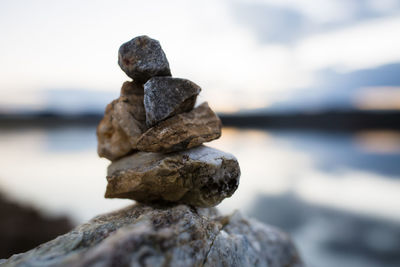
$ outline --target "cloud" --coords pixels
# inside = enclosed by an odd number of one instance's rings
[[[400,16],[393,17],[377,19],[357,24],[347,28],[311,36],[300,40],[295,48],[298,59],[305,69],[316,70],[331,67],[335,67],[344,70],[351,70],[374,67],[392,62],[400,61],[400,36],[393,33],[400,28]]]
[[[261,41],[266,43],[271,42],[275,42],[283,44],[291,44],[305,37],[324,32],[337,30],[351,26],[357,23],[363,22],[371,19],[392,16],[400,13],[400,2],[392,0],[285,0],[238,0],[231,2],[231,8],[233,16],[243,25],[247,27]]]
[[[23,6],[14,1],[1,1],[0,24],[3,39],[0,43],[0,72],[3,78],[0,82],[3,99],[12,94],[24,97],[24,91],[38,92],[44,88],[87,88],[91,90],[106,90],[118,92],[121,85],[128,77],[118,68],[116,55],[119,45],[137,35],[145,34],[160,40],[169,60],[173,75],[193,80],[203,88],[202,97],[219,111],[232,111],[244,108],[253,108],[267,106],[300,88],[310,88],[318,70],[333,68],[349,71],[368,67],[372,68],[392,62],[400,61],[400,38],[392,34],[400,26],[400,18],[390,17],[356,23],[344,28],[319,32],[314,29],[315,25],[328,25],[350,20],[356,18],[354,8],[349,8],[348,1],[308,1],[304,0],[254,1],[247,5],[242,1],[189,1],[178,0],[168,1],[125,1],[103,2],[70,0],[61,4],[50,1],[27,2]],[[262,34],[254,34],[258,24],[264,24],[268,27],[260,29]],[[381,14],[388,14],[388,8],[381,7]]]
[[[252,31],[258,40],[263,43],[292,43],[302,37],[310,26],[310,23],[304,15],[297,11],[291,8],[277,6],[266,4],[255,3],[251,4],[243,2],[234,2],[232,9],[234,15],[238,20],[240,24],[248,27],[251,33]]]
[[[317,78],[314,84],[310,87],[299,89],[290,93],[287,98],[276,102],[269,107],[272,110],[292,111],[307,110],[340,109],[350,109],[354,108],[355,97],[362,97],[365,92],[373,90],[370,88],[387,88],[400,86],[400,63],[388,64],[373,68],[358,70],[346,73],[338,72],[331,68],[318,71],[315,75]]]

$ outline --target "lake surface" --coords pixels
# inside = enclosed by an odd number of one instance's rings
[[[207,145],[232,153],[238,158],[242,172],[240,186],[235,195],[219,204],[220,212],[227,213],[236,209],[263,222],[279,226],[291,234],[308,266],[317,267],[400,266],[400,133],[392,131],[363,131],[352,133],[340,132],[294,131],[224,128],[222,138]],[[63,127],[59,128],[0,128],[0,192],[10,199],[39,208],[44,213],[50,215],[68,215],[76,224],[84,222],[94,216],[133,203],[128,200],[107,200],[103,198],[106,185],[106,168],[109,162],[97,157],[95,127]]]

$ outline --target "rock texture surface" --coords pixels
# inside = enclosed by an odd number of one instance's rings
[[[128,137],[119,125],[117,120],[114,117],[114,107],[118,100],[114,100],[109,104],[107,105],[103,119],[100,122],[97,128],[97,135],[98,143],[97,152],[100,157],[104,157],[110,160],[115,160],[127,154],[132,150],[129,142]]]
[[[122,87],[121,92],[121,96],[117,99],[111,102],[106,108],[104,117],[99,124],[97,128],[98,146],[98,156],[107,158],[113,161],[130,153],[136,149],[136,143],[143,132],[147,130],[145,122],[145,112],[143,102],[144,95],[143,91],[143,87],[133,82],[125,82]]]
[[[157,76],[171,76],[171,74],[168,61],[164,52],[161,47],[160,43],[156,40],[152,39],[147,36],[138,36],[120,46],[118,54],[118,64],[125,73],[135,81],[142,84],[152,77]]]
[[[190,111],[193,107],[196,101],[197,95],[200,93],[201,89],[198,85],[188,80],[184,79],[168,77],[154,77],[145,83],[144,88],[144,103],[146,114],[146,121],[148,128],[167,118],[180,113]]]
[[[159,266],[241,266],[296,267],[303,266],[295,248],[287,236],[274,228],[244,218],[238,213],[228,216],[220,216],[213,207],[234,193],[239,184],[240,170],[238,162],[232,155],[200,144],[219,138],[221,134],[221,121],[206,103],[193,109],[201,88],[189,80],[171,77],[167,59],[158,42],[145,36],[140,36],[122,45],[119,51],[119,65],[134,81],[123,85],[120,97],[107,106],[104,118],[98,126],[99,154],[113,161],[108,168],[105,198],[127,198],[142,203],[117,212],[98,217],[69,233],[24,254],[14,256],[5,262],[6,266]]]
[[[255,266],[282,267],[299,267],[303,266],[296,249],[287,235],[276,229],[245,218],[238,213],[228,216],[220,216],[215,209],[193,208],[183,205],[166,208],[158,207],[153,208],[142,205],[135,205],[112,213],[99,216],[68,233],[25,253],[14,255],[9,259],[2,262],[2,266],[94,266],[98,267],[119,266]]]
[[[176,115],[159,123],[142,134],[137,143],[137,150],[151,152],[172,152],[179,151],[195,147],[207,142],[217,139],[221,136],[221,122],[217,115],[211,110],[207,103],[204,103],[189,112]]]
[[[201,207],[207,207],[214,206],[221,202],[224,198],[231,196],[237,188],[239,183],[240,171],[238,163],[236,159],[233,155],[205,146],[201,146],[184,151],[168,154],[139,152],[112,163],[108,168],[106,198],[127,198],[136,200],[143,203],[171,202],[180,203]]]

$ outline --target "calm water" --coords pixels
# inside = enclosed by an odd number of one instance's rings
[[[313,267],[362,266],[400,266],[400,133],[384,131],[365,131],[357,133],[328,133],[301,131],[271,131],[225,128],[221,139],[213,142],[209,145],[234,154],[238,158],[242,171],[241,184],[234,196],[218,206],[224,214],[236,209],[265,222],[276,225],[291,233],[308,265]],[[106,184],[105,174],[108,161],[97,157],[95,128],[71,128],[0,129],[0,191],[11,199],[40,208],[45,213],[50,215],[67,214],[77,223],[81,223],[98,214],[128,205],[132,201],[124,200],[105,200],[103,196]]]

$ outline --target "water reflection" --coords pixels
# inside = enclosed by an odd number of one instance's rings
[[[400,176],[400,169],[399,165],[400,153],[400,133],[392,131],[369,131],[357,132],[354,134],[343,132],[324,133],[308,131],[289,132],[276,132],[275,137],[295,149],[311,155],[313,155],[314,165],[326,171],[337,171],[344,168],[351,169],[363,170],[376,173],[380,175],[396,176]]]
[[[378,154],[382,155],[389,154],[395,155],[395,158],[400,155],[400,132],[392,131],[387,131],[372,130],[368,131],[364,131],[356,134],[355,139],[356,144],[366,153],[371,154]]]
[[[96,152],[96,144],[95,129],[92,127],[87,129],[79,129],[75,128],[69,129],[26,129],[17,132],[9,131],[1,131],[0,138],[0,146],[2,150],[0,158],[1,165],[0,172],[0,186],[7,197],[22,203],[32,204],[47,214],[52,215],[68,214],[76,223],[84,222],[99,213],[127,205],[131,201],[125,200],[105,200],[103,196],[106,184],[105,172],[108,162],[103,159],[99,159]]]
[[[43,144],[44,144],[43,149],[52,153],[58,153],[86,151],[90,151],[97,146],[96,137],[93,127],[76,127],[72,128],[63,128],[49,129],[46,135],[46,139]]]
[[[210,145],[232,152],[238,157],[242,171],[241,185],[234,197],[222,203],[221,208],[228,210],[249,205],[256,195],[263,194],[280,194],[290,191],[305,201],[371,216],[377,216],[400,222],[400,207],[396,204],[400,202],[400,175],[399,154],[383,154],[366,153],[356,144],[354,135],[349,133],[286,132],[225,129],[223,138],[212,143]]]
[[[292,194],[289,193],[275,196],[267,196],[263,195],[257,196],[248,214],[260,220],[280,227],[290,233],[298,245],[306,262],[311,266],[335,267],[340,266],[347,267],[400,266],[400,226],[396,223],[330,208],[306,203]]]
[[[241,184],[234,196],[220,204],[221,212],[228,212],[238,209],[261,220],[277,225],[292,233],[299,247],[310,266],[385,266],[391,266],[399,263],[400,217],[400,150],[400,132],[364,132],[354,133],[338,132],[334,133],[301,131],[267,131],[246,129],[224,128],[222,138],[208,145],[233,153],[238,158],[242,171]],[[58,128],[0,129],[0,144],[1,150],[0,187],[7,197],[22,203],[30,203],[50,215],[67,214],[78,224],[98,214],[128,205],[129,200],[105,200],[103,196],[106,184],[105,173],[108,161],[97,157],[95,127]]]

